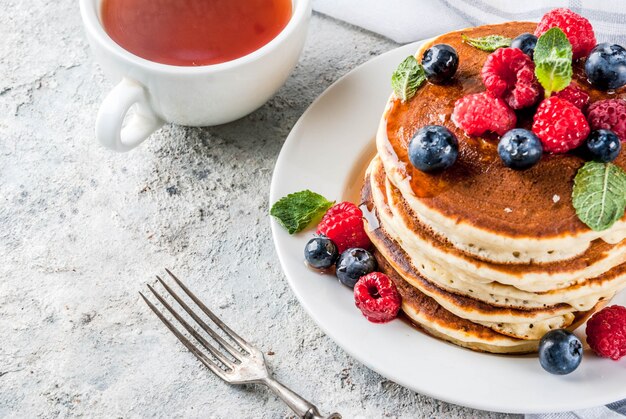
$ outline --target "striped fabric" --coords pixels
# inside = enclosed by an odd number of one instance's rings
[[[313,0],[313,8],[318,12],[380,34],[399,43],[406,43],[435,36],[446,32],[471,26],[515,20],[523,20],[538,21],[545,12],[556,7],[567,7],[589,19],[593,25],[598,42],[607,41],[626,45],[626,0],[563,0],[549,1],[527,0],[515,2],[496,0]],[[603,419],[624,418],[626,414],[626,399],[605,406],[573,412],[533,415],[527,415],[527,419]]]
[[[626,414],[626,400],[621,401],[605,406],[569,412],[559,413],[537,414],[532,414],[524,416],[527,419],[623,419]]]
[[[626,44],[626,0],[553,0],[549,1],[527,0],[522,1],[482,0],[430,0],[426,1],[408,0],[314,0],[313,6],[316,11],[381,34],[400,43],[406,43],[435,36],[442,33],[471,26],[515,20],[531,20],[538,21],[545,12],[556,7],[567,7],[589,19],[592,23],[599,41],[610,40],[615,43]]]

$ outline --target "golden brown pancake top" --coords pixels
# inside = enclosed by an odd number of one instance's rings
[[[385,192],[384,198],[385,204],[389,205],[387,192],[391,192],[392,201],[394,206],[400,206],[400,215],[410,230],[432,246],[454,257],[460,258],[478,267],[485,267],[519,277],[533,272],[554,274],[563,273],[574,273],[599,262],[607,256],[609,252],[615,245],[607,243],[601,239],[594,240],[586,252],[574,258],[564,261],[552,262],[541,264],[534,263],[522,264],[509,264],[492,262],[478,259],[473,255],[469,255],[456,248],[449,242],[433,234],[428,228],[421,224],[402,196],[399,190],[392,185],[390,191],[386,191],[386,174],[383,169],[371,174],[378,187]],[[369,210],[376,214],[372,194],[371,180],[366,177],[361,194],[361,202],[365,204]],[[606,275],[586,281],[580,285],[587,286],[593,282],[598,283],[612,279],[626,271],[626,261],[620,265],[620,270],[613,269],[614,274]],[[626,245],[626,241],[618,243],[618,246]]]
[[[445,43],[454,47],[459,55],[459,66],[455,77],[446,85],[423,84],[414,97],[405,103],[395,99],[387,112],[387,137],[398,159],[406,165],[406,173],[415,194],[424,204],[446,216],[482,229],[516,237],[550,237],[575,234],[589,229],[577,218],[572,205],[571,197],[574,175],[586,161],[575,153],[557,154],[545,153],[538,164],[525,171],[510,170],[503,165],[497,153],[498,136],[493,134],[476,137],[468,136],[450,120],[455,101],[465,95],[486,91],[479,74],[489,53],[474,48],[462,42],[461,32],[453,32],[434,39],[430,44]],[[417,129],[430,124],[443,125],[453,132],[459,140],[459,157],[452,167],[440,173],[428,174],[415,169],[408,160],[407,146]],[[510,22],[502,24],[483,26],[462,31],[466,36],[475,37],[497,34],[513,38],[524,32],[533,32],[537,24],[526,22]],[[593,89],[586,80],[582,61],[574,62],[574,81],[591,95],[591,101],[625,96],[625,88],[612,94]],[[517,112],[519,127],[530,129],[536,106]],[[622,152],[615,163],[626,169],[626,153]]]

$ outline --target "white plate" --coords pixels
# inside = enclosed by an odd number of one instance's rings
[[[351,290],[341,285],[334,276],[318,274],[304,266],[303,248],[313,234],[312,230],[291,236],[273,219],[272,232],[278,255],[288,281],[299,301],[322,330],[352,356],[370,368],[391,380],[420,393],[449,402],[485,410],[515,413],[531,413],[561,411],[597,406],[626,398],[626,360],[616,362],[596,357],[587,349],[581,366],[569,376],[554,376],[542,370],[535,356],[500,356],[473,352],[433,338],[398,320],[382,325],[369,323],[355,306]],[[294,127],[281,150],[273,175],[270,196],[271,204],[289,193],[307,189],[320,193],[329,199],[339,201],[345,198],[347,189],[360,188],[360,179],[355,179],[366,158],[371,156],[376,128],[390,92],[390,75],[399,62],[418,48],[419,42],[386,53],[357,68],[328,88],[309,108]],[[622,294],[614,303],[626,304],[626,294]]]

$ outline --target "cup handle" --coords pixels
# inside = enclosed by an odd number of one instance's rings
[[[96,121],[96,136],[102,145],[117,152],[126,152],[136,147],[165,123],[153,112],[148,102],[145,88],[137,82],[127,78],[123,78],[118,85],[114,87],[101,104]],[[132,105],[137,105],[133,114],[126,117]]]

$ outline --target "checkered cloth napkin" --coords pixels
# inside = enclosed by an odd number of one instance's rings
[[[313,8],[318,12],[380,34],[400,43],[406,43],[435,36],[450,31],[472,26],[516,20],[538,21],[544,13],[556,7],[567,7],[591,20],[598,42],[609,41],[626,46],[626,0],[559,0],[555,1],[527,0],[516,2],[497,0],[430,0],[426,1],[408,0],[313,0]],[[527,419],[623,419],[626,415],[626,399],[605,406],[572,412],[534,415],[527,415]]]

